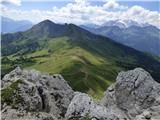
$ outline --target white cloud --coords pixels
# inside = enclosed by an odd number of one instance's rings
[[[112,1],[109,1],[102,6],[105,8],[110,9],[114,9],[119,7],[119,4],[117,2],[110,0]]]
[[[129,8],[126,6],[121,5],[118,3],[114,1],[110,2],[112,1],[107,2],[103,5],[102,6],[92,5],[88,2],[85,0],[75,0],[75,2],[73,3],[68,3],[66,6],[59,8],[53,6],[53,9],[49,10],[30,10],[28,11],[16,10],[9,8],[7,10],[5,9],[2,11],[4,16],[19,20],[23,19],[27,19],[35,23],[39,22],[45,19],[49,19],[57,23],[65,23],[84,24],[91,23],[98,24],[102,24],[107,21],[110,20],[120,19],[125,20],[134,20],[140,23],[147,23],[151,24],[155,26],[159,26],[159,23],[160,13],[156,11],[151,11],[144,8],[140,6],[134,6]]]
[[[1,3],[4,4],[11,4],[19,6],[21,5],[21,0],[1,0]]]
[[[107,2],[102,6],[106,9],[127,9],[128,7],[127,6],[123,6],[121,5],[117,2],[113,0],[111,0]]]
[[[160,13],[159,13],[156,11],[151,11],[143,8],[139,6],[134,6],[130,8],[127,12],[127,16],[128,16],[134,20],[135,20],[141,23],[146,22],[156,26],[159,26],[160,24]]]

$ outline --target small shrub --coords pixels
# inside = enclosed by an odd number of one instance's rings
[[[15,104],[16,104],[20,103],[22,100],[22,98],[17,94],[16,93],[17,89],[18,91],[18,84],[22,84],[23,83],[22,80],[17,80],[17,81],[12,83],[11,85],[6,88],[2,90],[1,91],[1,100],[2,104],[5,103],[9,104],[7,105],[12,105],[14,108]],[[13,99],[14,96],[14,101]]]

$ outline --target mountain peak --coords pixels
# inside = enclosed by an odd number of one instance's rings
[[[45,20],[39,23],[39,25],[48,25],[55,24],[55,23],[48,19]]]
[[[34,34],[32,35],[37,37],[35,38],[45,37],[43,36],[47,37],[51,37],[49,38],[55,37],[67,35],[71,35],[76,34],[76,35],[81,33],[85,33],[88,34],[88,31],[85,30],[73,24],[69,24],[65,23],[66,24],[57,24],[53,22],[52,21],[47,19],[48,20],[45,20],[33,26],[32,29],[31,29],[27,31],[31,34]]]
[[[64,29],[64,25],[57,24],[53,22],[52,21],[47,19],[48,20],[45,20],[33,26],[32,29],[28,30],[29,33],[30,31],[31,35],[32,33],[34,37],[35,34],[39,34],[35,36],[40,37],[45,37],[43,36],[51,37],[55,37],[63,34],[65,30]]]

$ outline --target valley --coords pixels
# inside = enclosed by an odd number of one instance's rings
[[[53,74],[61,74],[69,84],[75,91],[79,91],[87,93],[93,96],[98,99],[102,96],[104,91],[110,84],[114,82],[118,73],[123,70],[128,70],[133,69],[137,67],[141,67],[149,71],[155,80],[159,81],[160,77],[159,75],[160,71],[160,62],[155,58],[131,48],[125,46],[115,42],[108,38],[98,35],[96,35],[75,25],[71,24],[66,24],[62,25],[56,24],[48,20],[45,20],[34,26],[30,29],[24,32],[20,32],[16,33],[2,35],[2,76],[16,67],[19,66],[26,69],[35,69],[46,73]]]

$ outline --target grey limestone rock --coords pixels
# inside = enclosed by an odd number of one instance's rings
[[[14,70],[8,74],[1,80],[2,86],[1,90],[2,104],[1,106],[2,120],[23,120],[21,119],[34,120],[160,120],[160,84],[155,81],[148,72],[140,68],[136,68],[136,69],[125,72],[120,72],[117,77],[116,82],[114,83],[105,91],[103,99],[99,102],[97,102],[91,97],[85,93],[75,92],[72,89],[63,78],[61,75],[56,75],[52,76],[47,74],[44,74],[34,70],[23,70],[18,67]]]
[[[120,119],[122,120],[122,116],[121,118],[120,116],[115,114],[114,111],[111,110],[95,102],[91,97],[86,94],[82,93],[79,93],[77,92],[74,97],[69,106],[66,114],[66,119],[68,120],[72,120],[76,118],[78,120],[87,120],[85,119],[90,120],[120,120]]]
[[[113,107],[113,106],[119,109],[125,113],[128,117],[128,118],[133,119],[138,115],[143,114],[144,111],[153,107],[156,107],[160,105],[160,84],[153,80],[149,73],[144,70],[140,68],[136,68],[136,69],[125,72],[120,72],[117,77],[116,82],[111,87],[110,86],[106,92],[105,91],[104,97],[101,102],[104,105],[107,107]],[[156,114],[160,112],[158,109],[155,114]]]
[[[74,93],[74,92],[61,75],[57,75],[51,76],[47,74],[43,74],[37,71],[33,70],[21,70],[19,67],[14,70],[8,74],[3,77],[2,82],[3,83],[1,91],[2,91],[4,100],[2,100],[2,107],[4,103],[5,104],[12,106],[12,108],[16,109],[20,111],[37,112],[44,112],[53,115],[59,119],[63,118],[70,103],[73,97]],[[6,90],[11,90],[12,86],[14,92],[10,94],[5,95]],[[10,99],[12,99],[11,101],[7,102],[6,101]]]
[[[9,107],[4,110],[6,111],[2,111],[2,120],[58,120],[54,115],[44,112],[33,112],[19,111],[15,109],[9,108]]]

